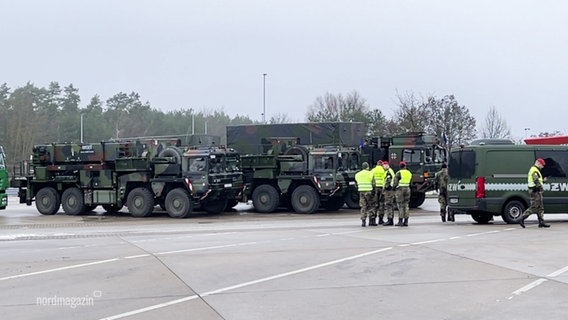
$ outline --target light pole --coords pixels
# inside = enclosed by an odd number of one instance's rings
[[[267,74],[265,73],[263,73],[263,105],[262,122],[265,123],[266,123],[266,78]]]
[[[530,128],[524,128],[525,132],[525,138],[529,137],[528,136],[528,131],[530,131]]]

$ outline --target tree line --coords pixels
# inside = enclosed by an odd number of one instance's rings
[[[79,89],[70,84],[63,87],[57,82],[52,82],[46,87],[39,87],[31,83],[11,90],[6,83],[0,85],[0,141],[12,163],[28,158],[34,145],[49,142],[81,142],[94,142],[112,139],[147,136],[179,136],[204,133],[224,137],[226,125],[261,124],[247,115],[230,116],[222,110],[198,111],[191,108],[164,112],[152,107],[148,101],[143,101],[137,92],[128,93],[120,92],[103,101],[99,95],[94,95],[84,107],[80,107],[81,101]],[[345,95],[328,93],[316,98],[312,105],[308,106],[305,116],[306,121],[315,122],[349,121],[366,123],[369,135],[392,135],[407,132],[424,132],[438,135],[450,145],[468,142],[477,136],[476,121],[467,107],[460,105],[454,95],[420,98],[413,93],[397,94],[395,102],[396,108],[392,117],[388,119],[380,107],[371,107],[356,90]],[[489,132],[494,137],[505,137],[510,134],[505,121],[492,109],[492,120],[482,132]],[[276,113],[267,123],[287,123],[291,121],[287,114]],[[81,137],[81,123],[83,123],[83,137]]]

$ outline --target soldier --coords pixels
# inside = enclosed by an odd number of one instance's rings
[[[446,222],[447,205],[448,197],[448,192],[447,188],[448,184],[448,178],[447,165],[442,163],[442,169],[435,174],[435,182],[436,188],[438,192],[438,201],[440,205],[440,214],[442,222]],[[448,212],[447,219],[449,221],[454,221],[454,216]]]
[[[529,169],[528,176],[528,185],[530,196],[530,207],[524,212],[520,221],[520,227],[525,228],[524,222],[531,214],[536,213],[538,217],[539,224],[538,225],[539,228],[549,228],[551,225],[544,223],[543,191],[544,193],[543,183],[547,179],[542,177],[540,170],[545,166],[545,162],[543,158],[538,158],[535,162],[533,166]]]
[[[378,224],[382,225],[384,222],[384,210],[385,212],[384,203],[384,199],[382,195],[385,173],[385,169],[383,168],[383,164],[382,160],[378,160],[376,166],[372,170],[375,180],[376,185],[375,194],[375,206],[373,215],[375,218],[378,214],[379,221],[378,219]],[[376,223],[372,225],[378,225]]]
[[[400,168],[395,175],[393,186],[395,190],[395,195],[398,208],[398,214],[399,220],[396,226],[408,226],[409,212],[410,190],[410,185],[412,177],[412,173],[406,168],[406,163],[402,160],[399,165]]]
[[[388,161],[383,161],[383,167],[385,170],[384,180],[382,193],[386,216],[387,214],[387,221],[382,226],[393,226],[394,210],[393,205],[394,199],[394,195],[393,182],[395,174],[393,170],[390,166]]]
[[[373,202],[373,191],[375,183],[373,174],[369,169],[369,165],[367,162],[363,162],[362,166],[362,170],[356,173],[355,178],[357,186],[359,193],[359,202],[361,209],[361,215],[362,227],[366,227],[366,221],[368,215],[369,217],[369,223],[371,226],[371,216],[373,208],[372,206]]]

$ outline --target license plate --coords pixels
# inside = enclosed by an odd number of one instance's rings
[[[349,181],[349,185],[355,185],[356,184],[355,181]]]
[[[224,187],[227,188],[231,188],[232,186],[232,184],[230,183],[224,184]]]
[[[451,204],[455,204],[459,202],[459,200],[455,198],[451,198],[453,199],[449,199],[449,201]]]

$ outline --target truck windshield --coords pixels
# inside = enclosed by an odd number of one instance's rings
[[[326,155],[315,155],[314,158],[314,170],[317,171],[333,171],[335,168],[334,163],[335,165],[334,156]]]
[[[0,169],[5,169],[6,164],[5,161],[4,155],[1,149],[0,150]]]
[[[236,154],[232,155],[230,154],[226,156],[226,160],[227,166],[226,171],[229,172],[238,172],[240,171],[239,164],[239,159],[237,155]]]
[[[207,162],[205,157],[201,156],[199,157],[189,158],[189,171],[192,172],[203,172],[207,170]]]

